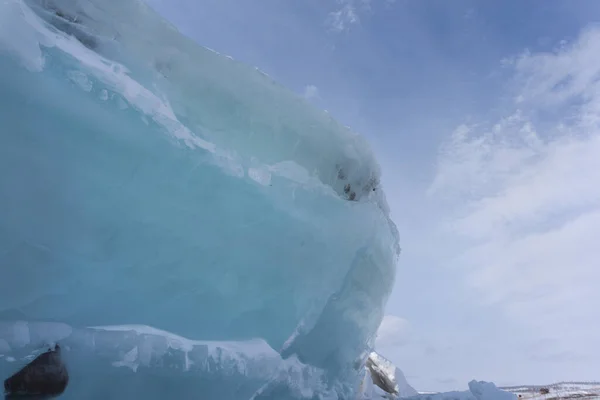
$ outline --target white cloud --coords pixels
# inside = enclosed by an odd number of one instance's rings
[[[600,247],[598,243],[600,236],[600,51],[600,28],[582,32],[576,43],[562,45],[552,53],[533,54],[527,53],[506,63],[515,73],[515,108],[507,113],[507,117],[490,126],[484,124],[458,127],[440,153],[437,174],[429,190],[430,196],[444,202],[449,212],[443,228],[470,244],[451,263],[454,267],[466,269],[468,283],[478,290],[486,304],[500,306],[508,316],[521,323],[540,337],[552,340],[554,355],[563,350],[585,353],[600,334],[600,292],[596,289],[600,278]]]
[[[376,346],[377,349],[383,349],[393,347],[399,347],[407,344],[410,339],[410,330],[411,332],[410,324],[407,320],[393,315],[385,315],[377,333]]]
[[[600,38],[597,27],[582,32],[577,41],[571,44],[563,41],[553,53],[547,53],[531,54],[527,52],[511,61],[518,73],[519,83],[523,87],[520,100],[527,101],[539,106],[561,105],[565,106],[565,102],[576,99],[587,101],[594,100],[595,105],[598,106],[598,74],[600,70],[600,54],[592,49],[597,49],[600,44]]]
[[[307,85],[304,90],[304,97],[307,99],[312,99],[319,98],[319,91],[317,87],[313,85]]]
[[[328,20],[327,22],[333,31],[338,32],[346,31],[353,25],[360,23],[360,15],[367,12],[370,12],[372,8],[372,0],[336,0],[336,5],[335,10],[329,13]],[[396,0],[382,0],[381,4],[388,7],[394,4]]]
[[[347,30],[350,25],[358,23],[359,19],[356,8],[353,1],[350,0],[341,2],[340,7],[329,14],[328,22],[333,30],[339,32]]]

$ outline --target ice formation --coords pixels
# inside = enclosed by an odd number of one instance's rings
[[[494,383],[490,382],[478,381],[474,380],[469,383],[469,391],[461,391],[430,394],[421,394],[412,398],[415,400],[517,400],[517,396],[513,393],[502,390],[496,387]]]
[[[138,325],[103,326],[77,329],[63,323],[33,322],[0,322],[0,336],[4,347],[0,359],[0,373],[4,378],[22,365],[34,359],[47,343],[61,343],[63,357],[69,369],[70,383],[64,398],[109,399],[129,398],[152,399],[163,399],[167,396],[174,399],[190,398],[198,394],[207,399],[261,399],[270,397],[260,394],[279,387],[281,383],[293,383],[284,387],[294,398],[310,397],[318,391],[327,393],[321,382],[322,372],[315,368],[301,364],[295,356],[285,360],[263,340],[257,339],[242,341],[195,341],[151,327]],[[9,358],[3,354],[13,354]]]
[[[469,391],[460,391],[440,393],[418,393],[407,381],[401,370],[397,368],[394,364],[376,352],[371,352],[368,356],[365,368],[363,380],[359,387],[358,395],[357,399],[364,400],[386,399],[389,400],[406,399],[417,400],[517,400],[517,396],[513,393],[497,388],[494,383],[474,380],[468,383]]]
[[[381,397],[398,398],[405,398],[417,395],[418,393],[407,381],[402,371],[391,362],[381,355],[374,351],[369,354],[365,367],[365,371],[360,391],[363,399],[372,399]]]
[[[6,0],[0,3],[0,346],[0,370],[4,379],[53,342],[59,342],[71,378],[63,398],[193,398],[244,399],[351,398],[359,384],[368,349],[393,283],[399,249],[397,230],[391,221],[379,180],[380,170],[366,142],[260,72],[193,43],[139,0]]]

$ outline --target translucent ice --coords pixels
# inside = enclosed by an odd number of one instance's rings
[[[6,0],[0,3],[0,300],[2,373],[13,373],[30,353],[54,340],[68,341],[63,353],[68,365],[77,365],[64,396],[93,398],[111,389],[111,398],[166,398],[176,386],[181,398],[190,398],[185,393],[212,393],[225,386],[220,399],[310,398],[318,393],[352,393],[392,284],[399,250],[396,228],[390,220],[376,162],[365,141],[254,69],[192,43],[138,0]],[[254,366],[229,375],[219,361],[197,370],[189,357],[201,357],[203,346],[218,342],[263,349],[246,358]],[[203,340],[184,351],[165,336]],[[151,326],[160,331],[141,333],[133,325]],[[100,383],[114,378],[119,383],[109,387]],[[96,326],[128,326],[124,329],[90,328]],[[104,344],[84,342],[91,337]],[[232,347],[218,347],[227,355]]]

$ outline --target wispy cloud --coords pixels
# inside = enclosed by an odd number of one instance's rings
[[[361,16],[372,11],[372,3],[380,2],[381,4],[389,7],[394,4],[396,0],[335,0],[336,5],[334,10],[329,13],[327,22],[333,31],[338,32],[347,31],[352,25],[359,24],[361,20]]]
[[[360,22],[354,2],[355,1],[349,0],[345,1],[339,1],[339,8],[329,14],[328,23],[331,27],[331,29],[337,32],[341,32],[347,30],[349,26]]]
[[[539,337],[552,339],[553,354],[581,350],[600,334],[599,313],[600,293],[596,288],[600,278],[598,238],[600,234],[600,51],[600,29],[596,28],[582,33],[573,44],[562,43],[554,52],[533,54],[527,52],[507,62],[506,67],[514,69],[515,107],[495,124],[471,124],[457,128],[449,141],[441,149],[437,174],[429,190],[430,196],[448,204],[449,216],[443,228],[457,235],[468,245],[451,263],[454,267],[466,270],[468,283],[477,289],[486,303],[501,307],[509,317],[536,331]],[[575,325],[587,329],[572,329]]]

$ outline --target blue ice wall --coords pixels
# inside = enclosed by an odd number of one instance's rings
[[[261,72],[192,43],[139,1],[35,1],[9,0],[0,5],[0,321],[10,327],[42,321],[66,324],[78,332],[92,326],[146,325],[192,339],[207,341],[243,341],[259,338],[276,354],[277,364],[293,358],[302,365],[323,371],[323,381],[347,381],[377,328],[394,279],[399,240],[379,182],[379,168],[365,141],[278,85]],[[8,328],[12,342],[0,334],[0,353],[5,359],[18,349],[46,345],[24,337],[14,342],[14,328]],[[104,356],[88,349],[85,357],[75,350],[70,356],[82,371],[86,360]],[[280,379],[280,365],[257,380],[263,384]],[[108,366],[131,353],[131,349],[106,358]],[[286,388],[286,397],[302,396]]]

